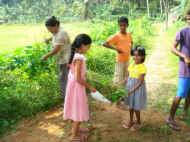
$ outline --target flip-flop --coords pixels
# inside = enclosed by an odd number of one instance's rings
[[[176,131],[180,131],[182,129],[178,126],[176,126],[178,125],[169,120],[167,120],[166,123],[170,128]]]
[[[176,131],[180,131],[181,129],[181,128],[170,123],[166,124],[172,129]]]
[[[133,127],[134,123],[128,124],[124,121],[123,120],[122,124],[123,122],[122,127],[126,129],[131,129],[129,128]]]
[[[172,121],[168,119],[166,121],[167,124],[171,124],[177,126],[178,128],[179,124],[178,126],[177,122],[173,121],[175,120]]]

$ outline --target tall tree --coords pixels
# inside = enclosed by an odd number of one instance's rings
[[[88,17],[88,10],[89,4],[89,0],[84,0],[84,19],[86,20]]]
[[[162,0],[160,0],[160,14],[162,17],[163,13],[163,4]]]
[[[165,11],[165,19],[166,29],[168,29],[169,21],[169,1],[167,0],[163,0],[164,7]]]
[[[149,18],[150,16],[150,11],[149,4],[149,0],[146,0],[147,10],[147,14]]]

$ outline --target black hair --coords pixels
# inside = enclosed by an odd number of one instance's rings
[[[129,25],[129,21],[127,17],[123,16],[118,18],[118,21],[119,25],[121,23],[127,23],[125,24]]]
[[[134,56],[134,52],[136,52],[137,51],[139,56],[143,57],[141,61],[142,64],[145,60],[146,54],[145,48],[142,46],[137,46],[131,50],[131,56]]]
[[[78,49],[83,45],[88,45],[92,43],[92,40],[89,35],[85,34],[79,34],[74,40],[72,44],[71,45],[71,53],[69,61],[69,64],[71,64],[75,53],[76,51],[76,49]]]
[[[57,19],[55,16],[54,16],[50,17],[50,18],[46,20],[45,25],[46,27],[50,26],[51,27],[59,26],[60,25],[60,21],[58,20]]]

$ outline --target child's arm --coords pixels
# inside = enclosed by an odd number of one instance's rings
[[[81,60],[76,60],[75,63],[75,74],[77,82],[84,86],[92,92],[96,92],[96,89],[89,84],[84,80],[83,80],[81,76],[82,62]]]
[[[49,44],[50,41],[52,41],[52,37],[48,37],[50,38],[45,38],[44,41],[46,44]]]
[[[44,56],[43,56],[41,60],[45,60],[44,61],[48,59],[49,57],[54,55],[58,53],[61,49],[61,45],[56,45],[51,51]]]
[[[179,42],[178,41],[174,41],[174,44],[171,51],[173,51],[171,52],[178,56],[184,59],[184,60],[188,65],[190,62],[190,57],[187,56],[179,51],[177,48],[179,44]]]
[[[138,81],[139,80],[137,84],[135,84],[135,86],[130,90],[129,90],[128,94],[131,95],[134,91],[135,93],[135,89],[136,90],[143,84],[145,76],[145,74],[143,74],[139,77]]]
[[[116,48],[111,45],[107,42],[106,42],[102,44],[104,45],[103,46],[110,49],[117,51],[118,53],[122,53],[122,50]]]

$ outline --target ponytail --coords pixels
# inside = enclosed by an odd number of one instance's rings
[[[71,45],[71,53],[69,61],[69,64],[71,64],[73,60],[74,56],[75,53],[77,49],[81,48],[82,45],[88,45],[92,43],[92,41],[90,37],[91,36],[89,36],[86,34],[79,34],[75,39]]]
[[[74,57],[75,52],[76,48],[72,46],[71,47],[71,53],[69,61],[69,64],[71,64]]]

